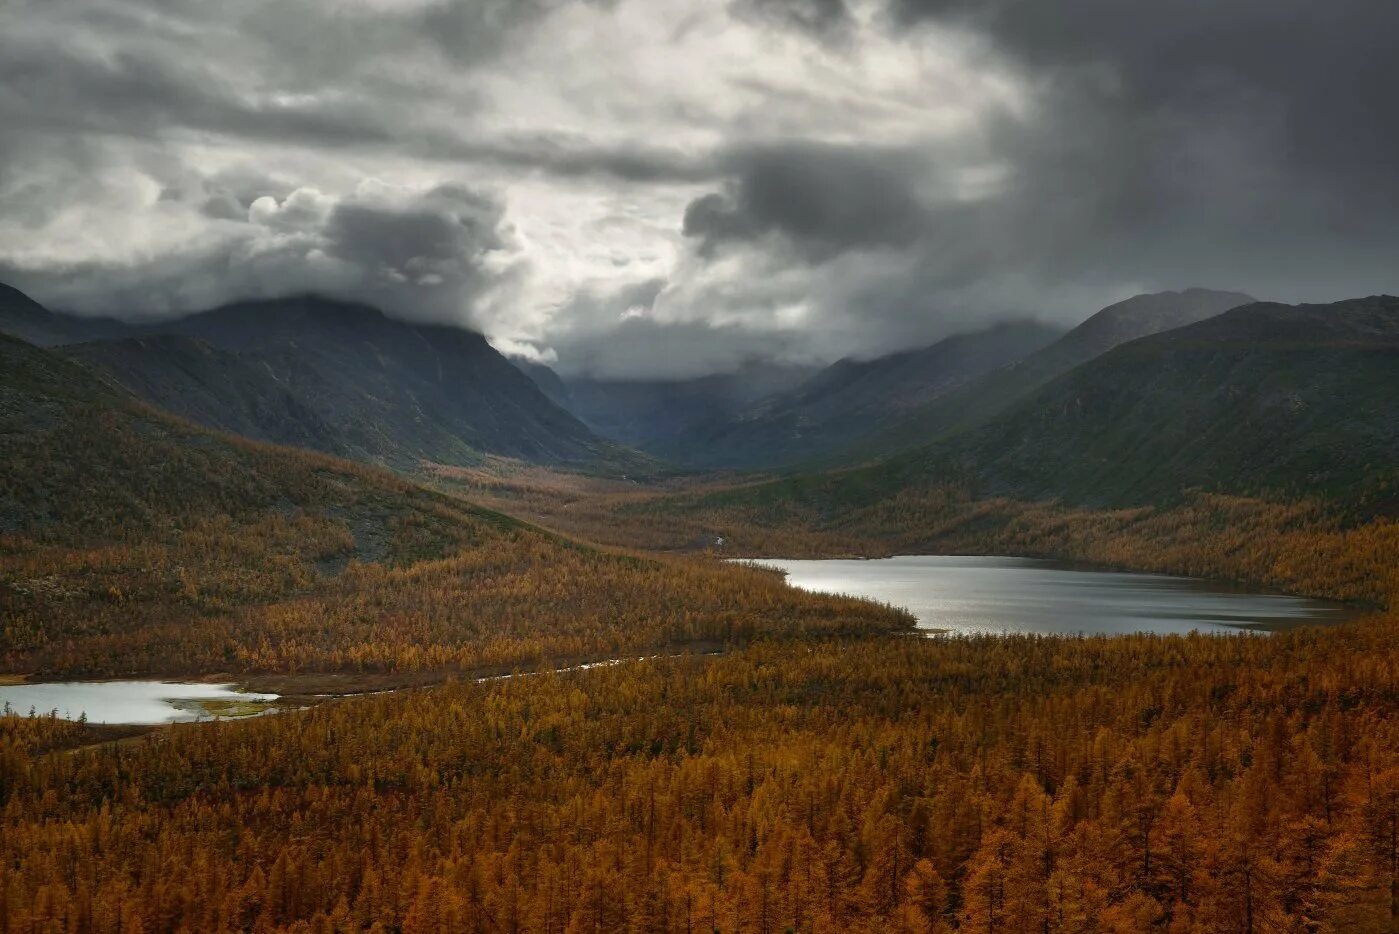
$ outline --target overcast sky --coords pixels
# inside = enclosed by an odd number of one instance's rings
[[[601,375],[681,376],[731,368],[750,356],[824,360],[907,348],[1008,316],[1070,321],[1132,293],[1201,284],[1289,302],[1399,291],[1399,2],[1376,0],[429,0],[0,0],[0,277],[54,307],[132,317],[164,316],[237,299],[312,291],[368,300],[400,316],[461,323],[484,331],[499,348]]]

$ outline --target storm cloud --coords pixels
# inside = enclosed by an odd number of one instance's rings
[[[0,11],[0,277],[59,307],[137,317],[173,314],[227,301],[313,290],[378,303],[394,314],[482,328],[499,346],[577,372],[650,376],[730,369],[757,355],[803,360],[881,354],[1013,316],[1073,321],[1132,292],[1203,285],[1296,302],[1399,290],[1399,121],[1392,119],[1399,7],[1370,1],[1236,0],[1149,4],[1091,0],[376,0],[343,3],[15,0]]]
[[[57,306],[81,312],[120,311],[126,318],[154,320],[240,298],[269,298],[307,291],[369,302],[403,318],[482,326],[473,316],[489,303],[490,293],[510,286],[512,245],[500,203],[484,193],[449,184],[420,193],[395,190],[379,184],[365,184],[347,197],[335,198],[311,188],[297,188],[281,198],[262,194],[245,207],[235,194],[221,188],[203,197],[198,210],[216,221],[197,238],[143,258],[114,261],[79,260],[36,270],[0,262],[0,278],[47,296]],[[164,201],[178,203],[184,194],[167,190]]]

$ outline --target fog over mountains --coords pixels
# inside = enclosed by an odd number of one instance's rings
[[[1141,295],[1102,309],[1067,332],[1035,321],[1010,322],[950,338],[924,348],[865,361],[843,360],[807,373],[789,368],[751,366],[734,374],[690,380],[599,381],[562,378],[536,363],[524,367],[547,393],[602,434],[687,466],[755,469],[858,461],[910,447],[986,420],[1024,398],[1049,381],[1128,341],[1191,324],[1253,301],[1248,294],[1197,289]]]
[[[1027,317],[1070,328],[1088,311],[1134,295],[1193,285],[1238,288],[1264,300],[1318,302],[1398,290],[1399,136],[1387,114],[1399,76],[1388,43],[1399,24],[1394,6],[1365,0],[1150,4],[1055,0],[1029,4],[984,0],[530,0],[417,0],[281,5],[245,0],[209,5],[17,1],[0,9],[0,277],[53,308],[147,320],[311,293],[373,306],[403,320],[455,324],[485,334],[497,348],[593,380],[675,380],[733,372],[755,358],[796,365],[885,356]]]
[[[1399,291],[1398,133],[1382,118],[1399,75],[1387,45],[1399,13],[1357,0],[1323,10],[1302,0],[1152,7],[1081,0],[1018,4],[987,0],[616,0],[309,2],[293,12],[251,0],[204,6],[20,2],[0,11],[0,275],[4,330],[62,353],[145,400],[210,427],[409,470],[500,457],[590,470],[781,469],[861,463],[976,429],[1118,345],[1203,320],[1249,301],[1328,302]]]
[[[451,326],[407,324],[387,317],[377,309],[309,296],[228,306],[156,324],[128,324],[52,313],[10,288],[0,295],[0,332],[53,348],[150,403],[207,427],[413,471],[423,462],[471,465],[492,454],[535,463],[599,467],[645,463],[645,459],[601,438],[553,402],[478,334]]]
[[[46,348],[144,401],[209,428],[418,473],[438,465],[476,467],[495,457],[598,474],[649,476],[673,470],[812,470],[913,455],[957,473],[959,457],[986,483],[1010,483],[1018,495],[1055,496],[1073,488],[1154,490],[1148,477],[1125,466],[1144,456],[1150,471],[1180,460],[1197,479],[1295,473],[1310,455],[1325,461],[1333,432],[1351,438],[1361,465],[1390,446],[1384,398],[1393,394],[1393,301],[1385,298],[1299,308],[1255,302],[1247,294],[1196,289],[1143,295],[1103,308],[1067,332],[1036,321],[1007,322],[885,357],[803,367],[756,359],[735,372],[695,378],[608,381],[559,374],[541,364],[502,356],[481,335],[453,326],[404,324],[368,306],[309,296],[226,306],[171,320],[144,324],[55,313],[8,286],[0,295],[0,331]],[[1333,486],[1358,479],[1352,468],[1326,467],[1311,480]],[[1238,448],[1207,442],[1213,430]],[[1294,417],[1268,427],[1290,405]],[[1098,478],[1083,458],[1109,473]],[[1379,422],[1364,422],[1372,404]]]

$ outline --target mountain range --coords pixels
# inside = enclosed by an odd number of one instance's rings
[[[865,459],[870,453],[886,454],[980,424],[1021,401],[1054,378],[1128,341],[1191,324],[1256,300],[1245,293],[1195,288],[1134,296],[1098,311],[1052,344],[1008,366],[989,373],[878,428],[867,436],[862,450],[850,452],[849,460]]]
[[[211,428],[404,469],[426,462],[463,466],[493,454],[540,464],[597,470],[641,469],[647,459],[597,435],[551,400],[480,335],[460,328],[398,321],[371,307],[310,296],[235,304],[168,321],[132,324],[53,313],[12,289],[0,294],[0,330],[40,346],[54,347],[150,403]]]
[[[689,466],[700,466],[699,459],[685,456],[709,430],[743,421],[747,413],[767,399],[793,390],[821,371],[821,367],[752,360],[732,372],[675,380],[634,380],[581,377],[561,378],[546,367],[532,367],[527,370],[548,394],[601,435]]]
[[[697,380],[634,382],[562,378],[546,368],[509,361],[470,330],[397,321],[370,307],[309,296],[237,304],[165,322],[132,324],[53,313],[13,290],[0,290],[0,329],[41,345],[111,386],[207,428],[412,471],[424,463],[471,466],[492,455],[568,469],[622,473],[657,469],[647,454],[695,469],[784,467],[818,477],[829,467],[866,462],[873,466],[831,475],[863,499],[938,479],[956,478],[981,495],[1116,505],[1160,501],[1187,489],[1321,495],[1340,500],[1384,497],[1389,467],[1399,463],[1399,300],[1381,295],[1323,306],[1259,303],[1240,293],[1192,289],[1136,297],[1105,308],[1066,333],[1033,321],[1007,322],[916,350],[867,361],[844,360],[818,370],[755,363],[736,373]]]
[[[545,366],[523,365],[545,392],[601,434],[691,469],[788,469],[857,463],[912,447],[992,418],[1061,374],[1125,342],[1199,321],[1255,300],[1243,293],[1194,288],[1135,296],[1103,309],[1068,331],[1037,320],[1004,321],[978,331],[954,335],[932,345],[868,360],[843,359],[821,369],[750,364],[738,372],[688,380],[629,381],[562,378]]]
[[[1035,321],[1014,321],[996,324],[980,331],[950,337],[930,346],[870,360],[841,359],[789,390],[763,398],[734,416],[709,417],[680,439],[651,451],[694,467],[764,468],[797,465],[848,449],[876,427],[918,410],[984,374],[1012,364],[1052,343],[1064,333],[1060,329]]]
[[[1374,296],[1324,305],[1248,304],[1199,322],[1125,343],[1071,370],[952,446],[983,493],[1030,499],[1058,498],[1101,504],[1124,504],[1163,499],[1189,488],[1293,496],[1317,494],[1340,501],[1370,494],[1372,481],[1385,482],[1399,464],[1399,297]]]
[[[1312,497],[1346,513],[1372,517],[1399,513],[1399,296],[1375,296],[1323,305],[1248,304],[1182,327],[1128,341],[1030,389],[983,420],[858,468],[809,472],[701,496],[697,504],[743,514],[820,516],[823,523],[841,523],[856,515],[879,516],[906,494],[953,486],[976,502],[1004,498],[1103,508],[1169,505],[1192,491],[1265,497],[1280,502]]]

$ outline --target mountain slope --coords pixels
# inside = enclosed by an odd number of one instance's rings
[[[305,454],[219,435],[156,410],[58,354],[0,334],[0,439],[6,452],[0,475],[0,532],[21,534],[26,541],[88,544],[111,541],[176,540],[198,523],[210,520],[234,525],[299,511],[306,515],[357,514],[364,536],[340,541],[330,551],[382,556],[388,522],[433,514],[446,502],[384,474],[314,454]],[[319,556],[328,542],[310,533],[295,552]],[[452,521],[468,519],[472,510],[454,505]],[[501,521],[492,514],[486,525],[495,527]]]
[[[1140,295],[1102,309],[1050,345],[1013,364],[988,373],[904,415],[863,439],[861,445],[847,454],[849,460],[866,460],[871,452],[891,453],[922,444],[961,429],[981,424],[1017,403],[1051,380],[1125,342],[1207,319],[1255,299],[1242,293],[1193,288],[1184,290]]]
[[[52,313],[21,297],[0,308],[0,329],[49,344],[83,343],[69,353],[151,403],[211,427],[401,468],[415,468],[422,460],[463,466],[492,454],[544,464],[600,469],[645,463],[643,459],[599,437],[554,403],[480,335],[454,327],[401,323],[370,307],[309,296],[237,304],[158,324],[128,325],[109,320],[95,322]]]
[[[0,335],[0,617],[0,673],[36,672],[77,677],[316,671],[358,677],[439,678],[448,671],[533,667],[556,660],[650,654],[659,649],[742,641],[757,633],[839,632],[908,627],[910,618],[882,607],[793,591],[771,574],[710,561],[680,562],[609,552],[559,537],[375,468],[213,432],[155,409],[57,353]]]
[[[954,336],[925,348],[866,361],[842,360],[826,368],[796,388],[766,399],[735,417],[709,420],[678,444],[657,451],[690,465],[755,468],[792,464],[840,450],[878,424],[954,390],[975,377],[1024,358],[1054,341],[1063,332],[1037,321],[1006,322],[975,333]]]
[[[37,346],[46,347],[115,337],[125,334],[130,330],[128,326],[114,319],[81,317],[73,315],[56,315],[22,292],[0,282],[0,334],[7,334]]]
[[[228,306],[165,324],[161,330],[197,338],[228,351],[263,354],[266,367],[324,420],[345,430],[354,445],[391,464],[422,459],[454,464],[474,462],[484,452],[541,463],[588,463],[617,452],[592,434],[582,423],[550,402],[537,387],[478,334],[447,326],[410,324],[394,320],[369,307],[309,297]]]
[[[1246,492],[1314,493],[1344,499],[1362,492],[1368,480],[1399,465],[1399,298],[1379,296],[1324,305],[1251,304],[1202,322],[1124,344],[1057,379],[959,444],[968,468],[984,491],[1033,499],[1055,497],[1094,503],[1142,502],[1169,496],[1190,487]]]
[[[106,375],[138,397],[160,404],[166,410],[208,427],[259,440],[320,451],[358,460],[377,460],[388,450],[385,445],[370,447],[355,443],[353,430],[326,420],[302,399],[306,395],[317,395],[296,390],[275,374],[296,371],[295,359],[284,359],[276,368],[269,365],[267,356],[222,350],[195,338],[160,334],[61,347],[60,353]],[[301,373],[298,382],[314,380],[314,373]]]
[[[568,387],[562,378],[547,364],[511,357],[510,361],[534,382],[545,395],[558,406],[569,412],[571,400]]]
[[[1132,564],[1192,574],[1223,572],[1295,584],[1296,559],[1287,549],[1317,547],[1323,537],[1366,522],[1386,526],[1370,539],[1327,539],[1337,554],[1357,548],[1391,576],[1392,517],[1399,514],[1399,297],[1381,296],[1316,306],[1247,305],[1190,326],[1130,342],[1071,371],[981,427],[854,469],[810,471],[762,483],[676,496],[630,509],[628,520],[642,516],[660,528],[714,530],[731,538],[740,553],[778,537],[809,553],[851,549],[983,549],[1122,562],[1115,531],[1134,525],[1149,538],[1173,541],[1175,559],[1154,555],[1142,540],[1132,544]],[[1313,591],[1369,600],[1391,588],[1367,563],[1347,564],[1343,588],[1312,579]],[[1249,536],[1265,527],[1285,549],[1252,551]]]

